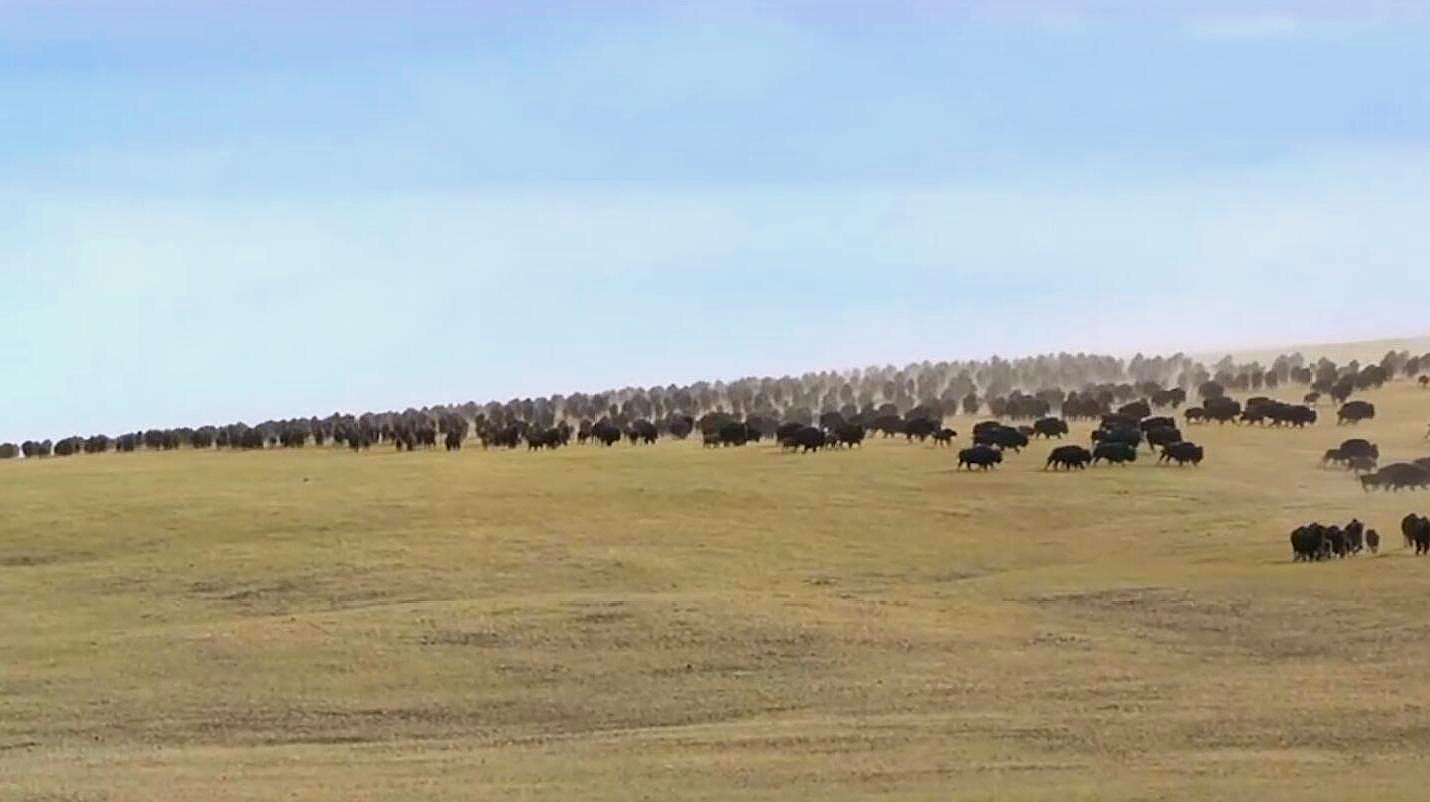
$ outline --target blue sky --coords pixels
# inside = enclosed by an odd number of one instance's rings
[[[0,440],[372,409],[917,360],[1068,349],[1129,352],[1379,337],[1430,331],[1430,5],[1403,3],[561,3],[253,3],[21,2],[0,5]]]

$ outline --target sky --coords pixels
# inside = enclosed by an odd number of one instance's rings
[[[1322,2],[548,2],[100,2],[0,0],[0,441],[347,412],[905,362],[1059,351],[1164,352],[1424,334],[1430,324],[1430,3]]]

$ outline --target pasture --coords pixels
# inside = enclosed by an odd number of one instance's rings
[[[38,800],[835,799],[1105,800],[1109,799],[1424,800],[1430,781],[1430,616],[1430,562],[1401,548],[1400,517],[1430,510],[1430,493],[1365,493],[1348,473],[1317,467],[1323,451],[1354,435],[1377,441],[1385,462],[1430,455],[1430,393],[1404,380],[1361,396],[1378,405],[1375,421],[1337,428],[1330,408],[1307,430],[1207,425],[1183,430],[1208,450],[1201,468],[1157,466],[1145,447],[1137,465],[1044,474],[1041,440],[988,473],[952,469],[974,419],[957,417],[955,450],[876,438],[859,450],[794,456],[772,445],[702,450],[698,439],[639,447],[359,454],[337,449],[109,454],[0,464],[0,799]],[[1286,533],[1310,519],[1337,523],[1355,516],[1381,531],[1382,555],[1293,565]],[[1081,422],[1065,442],[1086,443],[1091,423]]]

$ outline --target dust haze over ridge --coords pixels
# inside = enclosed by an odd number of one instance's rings
[[[384,408],[904,362],[1053,352],[1196,353],[1267,343],[1341,342],[1422,333],[1430,263],[1430,89],[1403,65],[1430,63],[1424,14],[1404,4],[1171,4],[1146,13],[1125,3],[761,6],[653,13],[647,4],[564,8],[536,19],[510,4],[419,4],[400,16],[390,4],[359,4],[339,19],[262,4],[240,13],[204,5],[67,3],[0,10],[0,153],[0,274],[10,310],[0,322],[0,367],[20,391],[0,395],[0,438]]]

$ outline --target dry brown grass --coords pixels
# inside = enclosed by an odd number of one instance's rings
[[[857,799],[1105,799],[1424,800],[1429,782],[1430,666],[1430,562],[1402,551],[1397,522],[1406,511],[1430,512],[1430,494],[1365,495],[1345,473],[1317,468],[1318,454],[1351,433],[1324,421],[1308,431],[1203,427],[1192,430],[1210,456],[1199,470],[1140,465],[1068,475],[1041,472],[1043,444],[988,475],[955,473],[950,451],[889,440],[855,452],[791,457],[770,446],[713,452],[693,442],[549,453],[201,453],[110,455],[0,467],[0,800]],[[1384,533],[1388,553],[1335,563],[1293,566],[1285,534],[1294,523],[1356,515]],[[1382,415],[1356,432],[1378,441],[1387,457],[1425,456],[1430,394],[1403,383],[1373,395]]]

